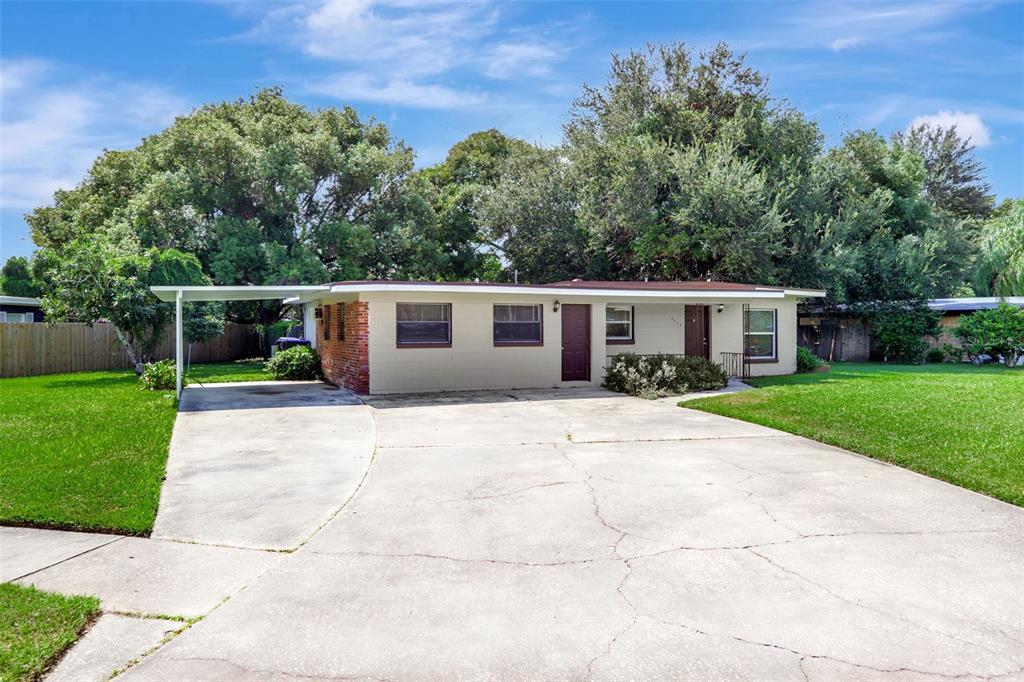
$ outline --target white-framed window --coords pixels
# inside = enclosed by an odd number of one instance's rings
[[[608,305],[606,309],[606,342],[610,344],[629,344],[634,342],[634,306]]]
[[[400,347],[447,347],[451,345],[451,303],[398,303],[396,310],[396,344]]]
[[[745,346],[748,357],[754,360],[773,360],[777,358],[777,311],[773,309],[751,309],[746,312],[746,331]]]
[[[15,323],[19,323],[26,322],[30,323],[35,321],[33,312],[17,313],[13,313],[2,311],[0,311],[0,322]]]
[[[495,346],[516,345],[543,345],[543,333],[542,304],[493,304],[493,342]]]

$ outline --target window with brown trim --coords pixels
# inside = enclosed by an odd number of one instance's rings
[[[541,304],[493,304],[493,346],[543,346],[543,310]]]
[[[341,341],[345,340],[345,303],[341,303],[337,305],[337,339]]]
[[[771,362],[777,360],[777,311],[773,309],[751,309],[746,311],[746,337],[745,344],[749,360],[753,362]]]
[[[400,347],[447,347],[451,345],[451,303],[398,303],[396,309],[396,344]]]
[[[332,310],[333,306],[329,305],[324,305],[322,315],[323,337],[324,340],[331,340],[332,324]]]
[[[608,305],[606,309],[606,343],[610,345],[625,344],[631,344],[635,343],[634,314],[634,306],[628,306]]]

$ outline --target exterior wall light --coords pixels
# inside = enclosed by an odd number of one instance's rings
[[[560,304],[559,300],[556,299],[553,304],[553,312],[558,312],[560,308]]]
[[[721,314],[724,310],[724,304],[718,304],[717,308],[717,312]]]

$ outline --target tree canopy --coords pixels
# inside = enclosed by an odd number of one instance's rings
[[[41,294],[41,285],[32,274],[29,262],[25,257],[12,256],[4,264],[0,272],[0,294],[13,296],[34,298]]]
[[[463,279],[549,281],[574,277],[678,279],[705,278],[827,288],[831,302],[903,300],[942,296],[970,287],[978,293],[1020,292],[1024,274],[1020,202],[996,210],[972,146],[952,129],[916,128],[887,139],[872,131],[854,131],[829,149],[817,124],[769,91],[767,78],[724,44],[697,54],[680,42],[614,56],[604,84],[584,85],[569,114],[561,145],[544,149],[490,128],[454,144],[444,161],[415,170],[413,151],[376,120],[363,118],[351,107],[313,110],[287,100],[278,88],[263,89],[248,99],[203,106],[127,151],[105,151],[77,187],[56,193],[54,203],[26,216],[39,249],[31,265],[53,318],[112,319],[141,354],[167,311],[145,294],[145,284],[170,277],[221,284],[301,284],[358,278]],[[282,317],[280,304],[232,303],[225,308],[228,318],[269,326]],[[197,312],[196,335],[218,330],[219,307]],[[25,262],[4,271],[5,290],[24,279]]]

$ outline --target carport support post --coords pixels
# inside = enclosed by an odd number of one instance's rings
[[[183,365],[183,322],[182,318],[183,308],[183,291],[179,289],[176,293],[175,332],[176,385],[176,397],[180,400],[182,391]]]

